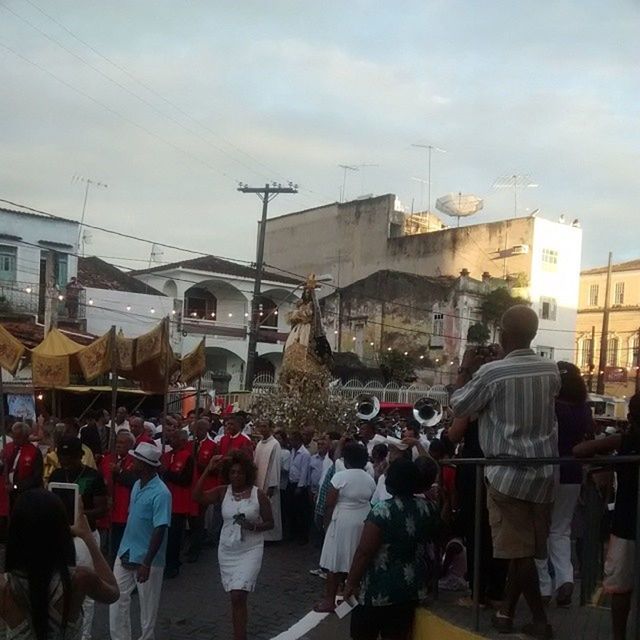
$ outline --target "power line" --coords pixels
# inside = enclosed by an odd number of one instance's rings
[[[187,131],[243,167],[254,173],[263,177],[275,176],[286,181],[290,179],[275,171],[268,165],[217,133],[203,121],[193,116],[177,104],[167,98],[148,84],[133,74],[122,65],[117,63],[82,38],[60,21],[48,13],[32,0],[24,0],[48,19],[62,29],[78,42],[151,94],[192,122],[257,165],[267,170],[269,174],[257,170],[234,157],[230,153],[200,136],[198,132],[184,126],[181,122],[162,111],[141,96],[133,92],[69,49],[57,40],[31,23],[26,19],[7,7],[3,7],[15,16],[56,44],[117,86],[148,106],[161,116],[167,118],[182,128]],[[302,187],[305,191],[316,196],[325,197],[306,187]]]
[[[38,69],[69,89],[89,100],[136,128],[182,154],[203,165],[209,169],[236,183],[239,181],[227,173],[211,164],[207,161],[175,144],[169,140],[162,137],[145,126],[138,123],[100,101],[84,91],[76,87],[58,76],[38,63],[28,58],[0,41],[0,47],[1,47],[23,61]]]

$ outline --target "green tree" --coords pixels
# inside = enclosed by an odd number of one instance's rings
[[[491,336],[491,333],[489,329],[485,324],[481,323],[477,323],[470,326],[468,330],[467,337],[467,342],[478,345],[483,345],[488,341]]]
[[[492,331],[492,338],[495,342],[496,337],[496,333],[503,315],[508,309],[516,305],[525,305],[529,306],[530,302],[524,298],[512,295],[509,289],[505,287],[499,287],[486,294],[481,305],[481,312],[484,325]]]
[[[411,355],[407,355],[395,349],[381,353],[379,361],[380,368],[382,372],[386,382],[395,382],[402,384],[415,381],[417,377],[415,371],[418,363],[415,357]]]

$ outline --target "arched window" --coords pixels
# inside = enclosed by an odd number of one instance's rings
[[[197,287],[193,287],[186,292],[185,297],[185,319],[192,318],[196,319],[215,320],[217,312],[217,302],[216,298],[212,293],[205,289]]]
[[[258,300],[258,308],[259,324],[261,328],[277,330],[278,325],[278,310],[274,301],[267,297],[261,296]]]

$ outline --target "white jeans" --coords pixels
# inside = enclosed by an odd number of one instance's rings
[[[82,630],[82,640],[91,640],[95,605],[95,601],[88,597],[83,601],[82,610],[83,615]],[[74,538],[74,543],[76,554],[76,566],[84,566],[93,569],[94,567],[89,550],[85,543],[79,538]],[[91,532],[99,547],[100,545],[100,538],[98,530]]]
[[[548,544],[548,559],[542,560],[536,560],[541,592],[542,596],[551,596],[554,591],[564,584],[574,582],[573,567],[571,560],[571,526],[575,508],[580,494],[581,484],[558,484],[556,490],[556,495],[552,515]],[[553,568],[555,576],[553,581],[549,571],[549,562]]]
[[[109,611],[110,633],[112,640],[132,640],[130,610],[131,594],[136,586],[138,590],[140,609],[141,635],[139,640],[153,640],[162,587],[164,567],[151,567],[148,580],[143,583],[136,583],[136,571],[125,568],[122,564],[120,558],[116,558],[113,572],[120,590],[120,596],[118,601],[110,606]]]

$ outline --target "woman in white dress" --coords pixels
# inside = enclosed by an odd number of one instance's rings
[[[335,599],[340,580],[348,573],[355,551],[358,546],[365,521],[370,511],[370,500],[376,488],[376,484],[372,477],[365,469],[368,459],[367,449],[359,444],[352,443],[345,446],[343,452],[345,470],[336,472],[331,481],[331,487],[326,499],[325,520],[326,532],[319,565],[328,572],[324,599],[313,606],[316,612],[332,612],[335,608]]]
[[[209,463],[207,472],[203,474],[194,489],[194,499],[202,505],[221,504],[223,523],[218,550],[218,557],[222,584],[225,591],[230,593],[234,634],[234,640],[247,640],[247,594],[254,590],[262,562],[264,543],[264,532],[272,529],[274,525],[270,502],[266,494],[254,486],[257,471],[253,462],[243,451],[235,450],[222,460],[220,456],[214,456]],[[223,485],[209,491],[203,491],[203,478],[221,464]]]

